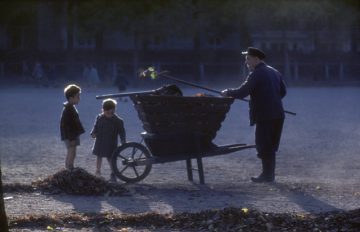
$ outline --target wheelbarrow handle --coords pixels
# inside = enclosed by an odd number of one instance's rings
[[[100,95],[96,96],[96,99],[104,99],[108,98],[123,97],[138,95],[146,95],[155,93],[154,89],[149,91],[142,91],[132,92],[118,93],[114,94]]]

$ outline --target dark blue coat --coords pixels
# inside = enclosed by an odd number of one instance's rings
[[[122,144],[126,142],[126,137],[123,120],[115,114],[113,117],[109,118],[103,114],[99,114],[96,118],[94,126],[91,132],[91,134],[96,136],[95,142],[93,148],[93,154],[102,157],[106,157],[111,158],[113,151],[117,148],[118,142],[118,135],[120,138]]]
[[[81,134],[85,132],[85,131],[82,125],[77,111],[74,105],[71,104],[67,102],[65,104],[64,102],[64,107],[61,115],[60,124],[61,140],[77,140],[75,139],[81,135]]]
[[[286,87],[283,81],[282,76],[277,70],[262,62],[255,67],[254,71],[249,74],[246,80],[240,87],[228,90],[227,95],[237,98],[244,98],[250,94],[250,100],[249,104],[250,110],[250,125],[253,125],[258,122],[263,121],[276,119],[280,119],[285,117],[281,99],[286,95]]]

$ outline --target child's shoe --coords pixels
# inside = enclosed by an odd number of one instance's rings
[[[101,173],[98,171],[96,171],[95,174],[95,176],[101,178]]]

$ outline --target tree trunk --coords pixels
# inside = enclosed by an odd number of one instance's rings
[[[139,35],[136,31],[134,34],[134,40],[133,57],[133,77],[135,82],[134,83],[136,84],[138,79],[139,73],[139,42]]]
[[[95,47],[97,51],[101,51],[103,48],[104,32],[103,30],[99,30],[101,31],[96,32],[95,37]]]
[[[241,20],[240,27],[240,45],[242,49],[244,49],[252,45],[252,41],[250,32],[248,27],[246,23],[244,21],[246,20]]]
[[[200,21],[199,15],[198,2],[197,0],[193,0],[192,4],[193,4],[194,11],[193,12],[192,17],[194,28],[193,41],[194,59],[194,63],[196,66],[193,79],[198,81],[201,80],[202,80],[201,71],[200,72],[201,66],[201,59],[200,48],[201,44],[200,33],[200,25],[199,19]]]
[[[4,200],[3,195],[2,179],[1,170],[1,163],[0,166],[0,231],[4,232],[8,232],[9,231],[8,226],[7,218],[5,210]]]
[[[66,27],[67,31],[67,50],[72,50],[74,47],[75,35],[76,25],[77,3],[75,2],[68,2],[65,18]]]
[[[291,78],[290,61],[288,47],[287,40],[286,29],[283,29],[282,33],[283,41],[283,48],[282,46],[284,57],[284,74],[285,78],[289,81],[291,81],[292,77]]]
[[[357,28],[359,28],[360,27],[360,23],[356,22],[354,22],[350,28],[351,28],[351,51],[352,53],[356,53],[358,50],[358,46],[356,40],[357,42],[357,32],[356,34]]]

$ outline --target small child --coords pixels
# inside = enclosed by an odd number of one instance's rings
[[[64,106],[61,117],[60,122],[61,140],[64,141],[67,149],[67,154],[65,162],[65,168],[71,170],[74,168],[74,162],[76,155],[76,148],[80,143],[80,135],[84,133],[85,131],[81,123],[78,112],[75,107],[75,105],[79,104],[80,100],[80,96],[81,90],[79,86],[73,84],[67,86],[64,90],[64,94],[67,100],[64,104]]]
[[[102,113],[97,116],[95,122],[94,126],[91,132],[91,136],[96,139],[93,148],[93,154],[97,156],[96,171],[95,175],[100,176],[101,174],[102,157],[106,157],[111,168],[111,156],[114,151],[118,145],[118,136],[120,136],[121,144],[126,143],[126,135],[124,127],[124,123],[122,119],[115,113],[116,106],[117,104],[116,100],[110,99],[105,99],[102,104]],[[116,182],[116,176],[111,169],[110,182]]]

